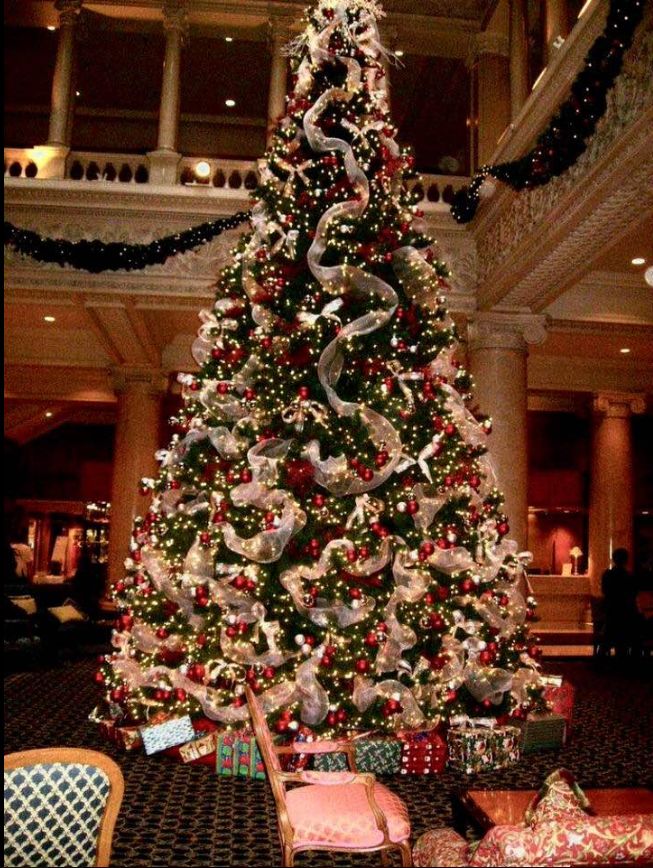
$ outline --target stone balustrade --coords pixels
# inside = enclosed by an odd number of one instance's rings
[[[241,196],[257,187],[260,167],[256,161],[194,157],[181,157],[176,175],[176,186],[204,187],[226,198]],[[150,183],[150,157],[146,155],[70,151],[65,162],[63,180],[96,183],[119,186]],[[426,174],[409,182],[408,187],[419,196],[418,202],[425,213],[448,210],[454,195],[469,179],[463,176],[433,175]],[[46,147],[29,149],[7,148],[4,152],[4,177],[11,179],[52,180],[54,176],[47,169],[48,152]]]
[[[4,178],[37,178],[39,170],[38,160],[34,154],[32,149],[4,148]]]
[[[190,186],[208,186],[222,191],[253,190],[259,183],[258,164],[254,161],[245,161],[229,159],[211,158],[192,158],[184,157],[180,162],[178,177],[178,182],[183,185]],[[198,167],[205,170],[205,174],[199,174]]]
[[[66,162],[66,179],[77,181],[98,181],[113,184],[141,184],[148,183],[150,175],[148,158],[143,156],[126,154],[106,154],[75,151],[70,153]]]

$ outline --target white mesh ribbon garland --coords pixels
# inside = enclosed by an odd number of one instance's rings
[[[359,605],[355,608],[340,601],[333,603],[319,596],[308,607],[304,601],[305,594],[304,582],[314,583],[325,575],[330,567],[333,554],[338,550],[351,550],[355,547],[349,540],[339,539],[328,542],[315,566],[299,564],[283,572],[280,578],[281,585],[289,592],[298,611],[318,626],[325,627],[332,621],[345,628],[364,620],[375,607],[375,600],[369,596],[357,601]],[[376,555],[347,567],[349,573],[358,577],[365,577],[379,572],[390,560],[390,542],[386,538]]]
[[[433,494],[427,491],[427,488],[422,483],[418,483],[413,487],[412,492],[419,506],[419,510],[413,516],[415,524],[418,530],[425,533],[432,524],[437,514],[449,499],[449,494],[437,492]]]
[[[523,625],[526,615],[526,604],[523,597],[514,585],[506,583],[498,583],[495,589],[497,593],[505,595],[508,601],[506,606],[508,614],[504,615],[500,606],[495,601],[480,599],[474,602],[474,606],[480,617],[490,626],[496,629],[501,638],[508,639]]]
[[[172,581],[170,570],[157,552],[152,549],[146,548],[141,551],[141,562],[152,582],[153,586],[170,600],[178,605],[190,624],[194,629],[199,630],[203,627],[204,619],[195,613],[192,598]]]
[[[388,627],[387,639],[380,647],[374,664],[376,673],[395,671],[401,668],[403,651],[413,647],[418,639],[415,632],[409,627],[400,623],[396,615],[397,608],[402,602],[416,603],[423,597],[431,581],[431,576],[428,571],[417,568],[409,568],[413,561],[404,545],[395,554],[393,565],[393,576],[395,583],[395,588],[384,610],[384,620]],[[404,541],[397,538],[400,543]]]
[[[327,692],[317,680],[316,671],[320,661],[314,656],[298,666],[295,677],[295,697],[300,703],[300,716],[302,721],[309,726],[316,726],[323,722],[327,715],[329,706],[329,700]]]
[[[225,724],[239,723],[249,719],[249,713],[246,705],[220,704],[218,691],[204,684],[199,683],[187,677],[178,669],[174,669],[164,666],[156,666],[144,671],[135,661],[128,658],[120,657],[113,660],[113,668],[132,691],[145,687],[155,687],[163,678],[174,689],[182,689],[199,703],[204,714],[209,718]],[[281,682],[264,691],[258,698],[265,713],[269,714],[292,703],[296,697],[296,688],[293,682]]]
[[[225,427],[215,427],[208,430],[208,437],[213,446],[221,457],[228,460],[233,460],[239,458],[246,447],[248,443],[248,439]]]
[[[278,560],[291,537],[299,531],[306,524],[306,515],[299,507],[296,501],[288,492],[278,489],[270,490],[257,481],[236,486],[231,492],[231,499],[236,506],[253,506],[266,511],[281,511],[277,525],[273,529],[261,531],[250,538],[241,538],[230,523],[226,522],[222,525],[223,538],[227,547],[232,551],[258,563],[268,563]]]
[[[256,665],[277,667],[283,664],[290,656],[279,649],[277,642],[278,635],[280,630],[278,622],[269,622],[265,620],[266,614],[265,607],[260,603],[254,603],[248,616],[254,619],[255,629],[254,634],[254,642],[242,638],[230,638],[223,628],[220,634],[220,647],[226,659],[243,665],[252,666]],[[257,652],[253,643],[258,640],[258,631],[263,633],[267,641],[268,649],[262,652]],[[242,615],[240,620],[245,620]]]
[[[471,695],[479,702],[488,701],[495,705],[499,705],[503,700],[505,693],[511,689],[513,676],[512,672],[499,668],[482,667],[471,660],[464,669],[464,680],[465,686]]]
[[[202,322],[197,337],[191,347],[191,354],[198,365],[202,366],[208,361],[212,350],[216,347],[224,350],[224,333],[237,330],[239,324],[234,318],[223,317],[219,318],[212,311],[202,310],[199,315]],[[229,306],[233,308],[233,300],[225,299]],[[214,309],[221,311],[217,303]]]

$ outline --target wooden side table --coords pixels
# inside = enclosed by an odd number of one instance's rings
[[[536,794],[536,790],[467,790],[454,795],[452,802],[453,826],[463,835],[469,823],[479,832],[483,834],[496,825],[517,825],[522,822],[526,810],[531,800]],[[590,803],[593,814],[597,816],[606,816],[636,814],[653,814],[653,790],[641,788],[631,789],[589,789],[584,792]]]

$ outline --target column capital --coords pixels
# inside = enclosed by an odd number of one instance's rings
[[[632,414],[640,414],[644,412],[646,408],[646,400],[644,394],[634,393],[602,392],[594,395],[593,402],[593,408],[595,413],[603,415],[610,418],[627,418]]]
[[[168,379],[165,373],[161,370],[136,366],[114,366],[109,369],[109,382],[112,389],[118,394],[122,394],[132,389],[140,389],[152,395],[157,395],[165,394],[168,389]]]
[[[272,15],[268,22],[268,29],[267,31],[268,43],[272,50],[280,50],[292,37],[293,33],[292,29],[294,21],[289,16],[277,15]]]
[[[55,8],[59,13],[59,21],[60,25],[74,25],[78,21],[82,6],[82,0],[55,0]]]
[[[185,40],[188,35],[188,8],[185,0],[164,0],[162,5],[163,21],[164,30],[169,31],[179,31]]]
[[[546,327],[547,319],[546,315],[541,315],[518,311],[490,311],[473,314],[468,329],[470,347],[471,351],[483,349],[505,349],[526,353],[529,344],[539,344],[543,343],[547,335]]]
[[[499,56],[507,58],[510,56],[510,45],[508,36],[502,33],[494,31],[482,31],[475,35],[473,41],[473,51],[475,58],[484,55],[490,55]]]

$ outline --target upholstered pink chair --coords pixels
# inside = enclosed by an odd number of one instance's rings
[[[382,860],[388,850],[400,850],[402,866],[413,866],[410,841],[411,830],[407,809],[403,802],[387,788],[376,781],[374,774],[356,773],[353,746],[346,740],[299,742],[283,747],[275,747],[261,707],[251,688],[245,688],[253,727],[271,785],[277,809],[279,833],[283,855],[283,866],[293,866],[296,853],[309,850],[360,852],[381,851]],[[346,753],[351,771],[343,772],[319,772],[313,771],[283,772],[279,755],[329,753]],[[303,786],[289,788],[290,783]]]

